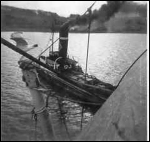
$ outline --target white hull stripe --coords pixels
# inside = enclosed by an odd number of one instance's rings
[[[68,40],[68,38],[66,37],[60,37],[60,40]]]

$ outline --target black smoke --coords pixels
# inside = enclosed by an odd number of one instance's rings
[[[93,20],[97,19],[101,22],[104,23],[104,22],[109,20],[116,12],[118,12],[121,7],[125,2],[126,1],[107,1],[107,4],[103,4],[100,8],[101,9],[92,11],[91,20]],[[77,19],[75,23],[73,23],[79,25],[86,24],[87,24],[89,20],[89,18],[88,13],[87,15],[83,15],[83,16],[76,15]]]
[[[93,20],[98,18],[101,22],[103,22],[108,21],[113,15],[114,17],[115,12],[116,14],[122,6],[125,2],[126,1],[107,1],[107,4],[103,4],[99,10],[94,10],[92,16],[92,18]]]

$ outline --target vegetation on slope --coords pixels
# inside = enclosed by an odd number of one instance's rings
[[[107,4],[102,5],[98,10],[93,10],[92,13],[91,18],[92,22],[91,27],[91,32],[104,32],[135,33],[146,33],[147,29],[147,5],[145,4],[138,4],[134,2],[128,1],[107,1]],[[1,30],[4,31],[16,30],[27,31],[45,31],[45,32],[53,30],[58,31],[60,27],[65,21],[69,19],[76,18],[76,20],[72,23],[70,32],[87,32],[88,30],[87,26],[88,28],[89,15],[87,14],[83,16],[72,14],[68,17],[67,18],[59,16],[55,13],[48,12],[39,10],[29,10],[6,6],[1,6]]]
[[[47,12],[39,10],[35,10],[23,9],[13,7],[5,6],[1,6],[1,30],[7,31],[8,30],[15,30],[32,31],[49,31],[53,28],[52,27],[55,20],[55,30],[58,31],[60,25],[66,21],[66,19],[65,17],[61,17],[59,16],[55,13]]]

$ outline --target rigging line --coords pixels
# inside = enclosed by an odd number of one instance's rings
[[[145,53],[147,52],[147,48],[144,52],[143,51],[141,55],[140,53],[140,55],[130,66],[126,71],[122,77],[121,78],[119,82],[116,87],[116,90],[120,84],[125,76],[132,67],[144,54]]]
[[[40,56],[46,51],[55,43],[60,39],[58,37],[54,42],[43,51],[37,56],[39,57]]]

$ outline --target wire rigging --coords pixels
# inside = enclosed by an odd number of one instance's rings
[[[126,71],[122,77],[121,78],[116,87],[116,90],[120,84],[128,72],[137,61],[147,52],[147,48],[144,52],[143,51],[141,55],[140,53],[140,55],[130,66]]]

